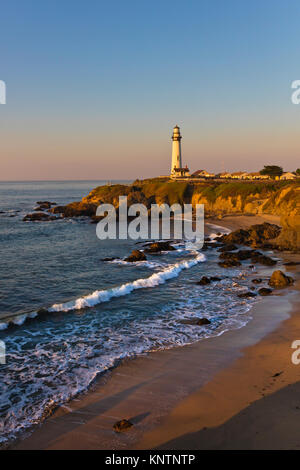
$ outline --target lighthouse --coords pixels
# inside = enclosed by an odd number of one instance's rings
[[[173,128],[172,141],[172,156],[171,173],[171,177],[173,178],[184,177],[189,176],[189,170],[186,165],[185,169],[182,167],[181,146],[181,141],[182,137],[180,133],[180,129],[177,125]]]

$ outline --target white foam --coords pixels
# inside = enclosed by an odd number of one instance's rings
[[[162,267],[164,265],[161,263],[149,261],[142,261],[130,262],[120,259],[116,259],[114,260],[108,261],[108,263],[115,264],[117,264],[129,266],[133,266],[148,267],[148,268],[153,269],[158,267]]]
[[[132,291],[143,288],[152,288],[164,283],[168,280],[177,277],[182,270],[188,269],[194,266],[200,262],[204,262],[206,258],[205,258],[204,254],[197,253],[195,258],[171,265],[170,265],[161,271],[153,274],[149,277],[136,280],[108,290],[98,290],[84,297],[79,298],[73,301],[60,304],[54,304],[49,310],[49,312],[55,312],[75,310],[92,307],[100,303],[109,301],[112,298],[130,294]]]

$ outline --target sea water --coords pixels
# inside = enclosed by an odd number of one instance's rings
[[[223,269],[218,266],[218,254],[215,249],[197,252],[186,250],[183,243],[176,244],[177,250],[159,255],[147,255],[146,262],[128,263],[122,260],[134,249],[143,247],[132,240],[99,240],[96,236],[96,225],[86,218],[64,219],[48,222],[23,222],[22,218],[35,207],[40,200],[53,201],[60,205],[80,199],[103,181],[31,182],[0,183],[0,244],[1,254],[0,277],[0,340],[6,343],[6,364],[0,364],[0,443],[5,443],[43,420],[51,411],[87,389],[98,375],[115,366],[123,359],[158,350],[189,344],[245,325],[250,317],[250,305],[257,300],[238,298],[237,294],[246,290],[250,285],[249,268]],[[203,275],[220,276],[223,280],[204,286],[195,284]],[[181,320],[206,317],[212,322],[204,326],[188,325]],[[106,257],[118,257],[121,259],[110,262],[101,261]],[[220,228],[208,227],[212,237]],[[13,318],[14,326],[8,327],[7,317]],[[43,307],[48,313],[37,315],[37,311]]]

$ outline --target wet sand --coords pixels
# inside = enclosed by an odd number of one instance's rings
[[[300,416],[300,367],[291,363],[291,343],[296,339],[300,339],[300,327],[299,280],[293,288],[285,289],[258,302],[251,311],[253,320],[239,330],[229,331],[218,337],[206,339],[192,345],[149,354],[123,363],[118,367],[98,380],[88,392],[60,408],[26,439],[14,446],[19,449],[149,449],[153,448],[174,449],[297,448],[300,442],[300,434],[297,430],[297,422]],[[117,435],[112,429],[113,423],[124,418],[130,419],[134,425],[129,431]],[[234,229],[229,218],[210,222]],[[300,278],[299,266],[287,267],[294,278]],[[238,227],[247,226],[239,217]],[[294,255],[285,255],[286,260],[295,259]],[[258,223],[252,216],[249,224]]]

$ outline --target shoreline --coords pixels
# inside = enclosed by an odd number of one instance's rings
[[[191,406],[186,405],[186,400],[193,400],[192,413],[197,417],[197,412],[194,395],[199,393],[225,371],[230,370],[243,354],[244,349],[261,343],[267,337],[280,329],[281,323],[289,318],[292,303],[298,294],[288,288],[286,296],[284,290],[273,296],[261,299],[251,310],[253,320],[240,329],[228,331],[221,336],[211,337],[190,345],[160,351],[124,361],[110,372],[99,378],[93,386],[84,394],[61,407],[28,437],[15,443],[12,448],[23,449],[140,449],[164,446],[167,442],[177,440],[175,449],[189,449],[185,438],[173,434],[172,427],[178,428],[178,424],[174,423],[174,417],[180,419],[180,430],[184,421],[185,434],[198,431],[195,427],[195,419],[187,421],[184,417],[190,417]],[[265,217],[230,216],[223,219],[207,219],[206,223],[232,229],[244,227],[265,221]],[[124,418],[130,419],[134,425],[129,432],[117,434],[111,428],[116,421]],[[273,310],[277,310],[276,318]]]

